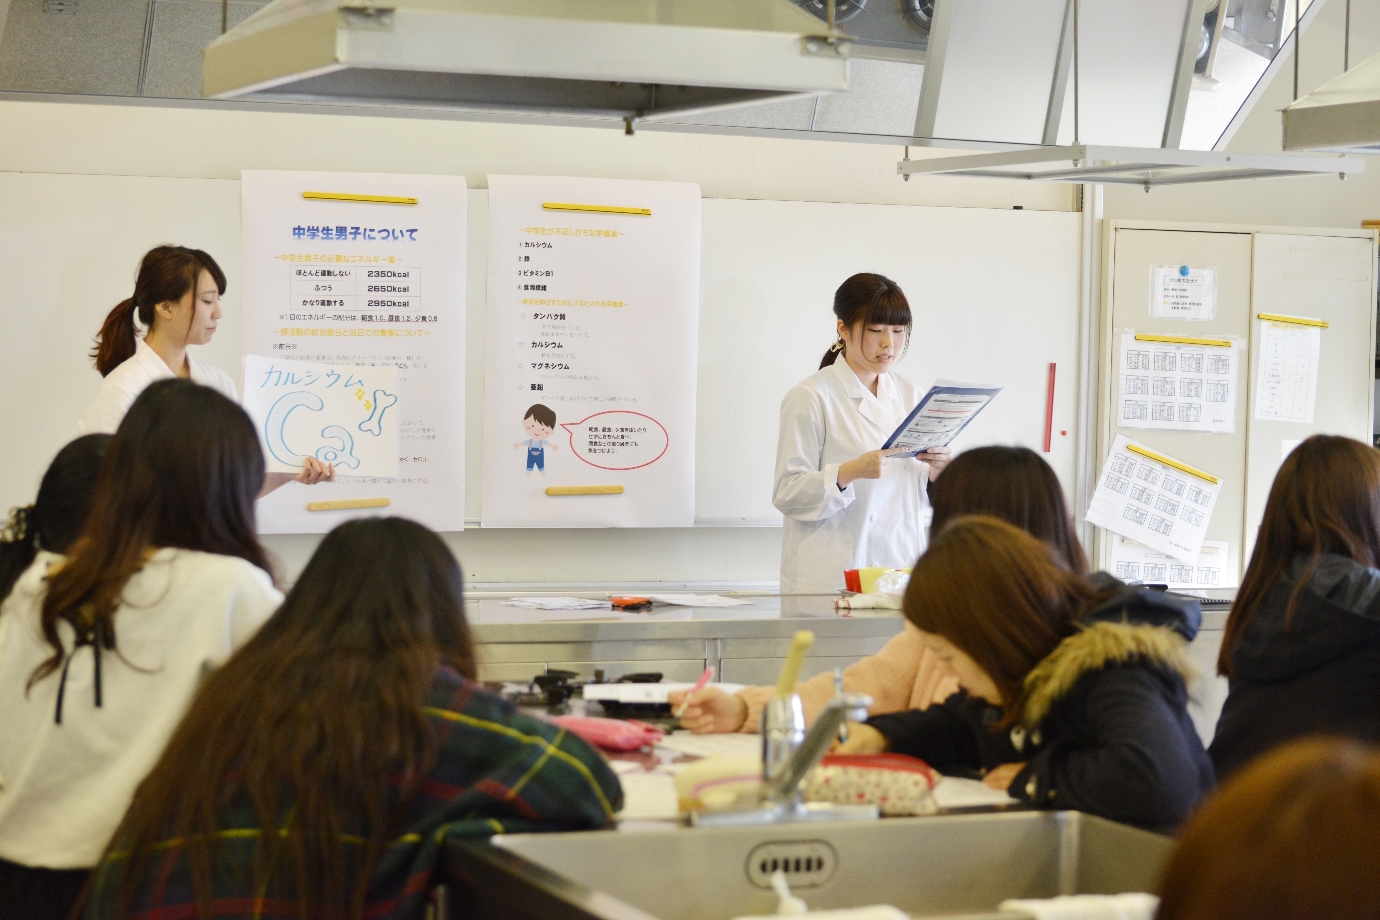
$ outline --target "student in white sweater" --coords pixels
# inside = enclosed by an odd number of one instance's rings
[[[181,379],[153,383],[138,396],[111,442],[96,487],[95,505],[80,538],[60,566],[34,564],[19,580],[0,612],[0,833],[0,916],[64,917],[127,808],[135,790],[159,756],[201,682],[259,629],[282,601],[255,533],[254,502],[265,478],[263,456],[251,421],[235,403],[213,390]]]

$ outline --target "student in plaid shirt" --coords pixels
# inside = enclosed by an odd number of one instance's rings
[[[505,833],[605,828],[623,801],[618,780],[596,751],[543,719],[527,716],[475,684],[473,649],[463,612],[461,571],[439,537],[412,521],[390,518],[346,522],[325,538],[281,608],[246,646],[206,681],[160,761],[141,786],[93,878],[84,908],[87,918],[421,918],[444,839]]]

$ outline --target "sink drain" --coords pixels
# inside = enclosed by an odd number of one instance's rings
[[[817,887],[827,882],[836,871],[838,860],[834,847],[822,840],[767,842],[754,848],[748,855],[745,868],[750,881],[759,888],[771,889],[771,875],[778,870],[784,873],[791,888]]]

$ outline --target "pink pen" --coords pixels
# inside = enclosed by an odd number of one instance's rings
[[[686,696],[681,705],[673,715],[678,719],[682,717],[690,702],[691,697],[705,687],[714,676],[715,670],[714,666],[708,666],[704,671]]]

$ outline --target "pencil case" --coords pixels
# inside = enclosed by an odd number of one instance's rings
[[[561,716],[551,719],[554,723],[600,749],[622,752],[631,751],[655,744],[665,736],[664,730],[652,725],[634,720],[621,720],[593,717],[571,716]]]
[[[898,816],[933,814],[937,809],[931,793],[939,775],[927,764],[917,758],[896,754],[826,756],[808,778],[803,790],[805,800],[838,804],[873,804],[883,815]]]

